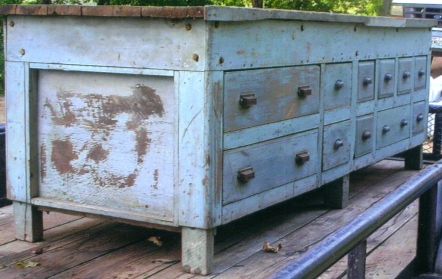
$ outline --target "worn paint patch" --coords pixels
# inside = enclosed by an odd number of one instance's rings
[[[109,151],[104,149],[103,148],[101,144],[97,144],[90,150],[87,156],[87,159],[92,160],[96,163],[98,163],[101,161],[107,160],[106,159],[109,153]]]
[[[160,170],[156,169],[155,168],[153,176],[154,182],[155,183],[151,186],[155,189],[158,189],[159,177],[159,171]]]
[[[40,159],[40,175],[43,180],[46,177],[47,173],[47,158],[46,147],[43,143],[40,147],[40,155],[39,153]]]
[[[71,163],[74,160],[78,159],[78,155],[74,152],[74,148],[72,144],[69,140],[53,140],[52,143],[52,151],[51,160],[53,164],[57,170],[60,174],[74,173],[75,171]]]
[[[154,89],[139,83],[132,88],[132,96],[123,96],[99,94],[86,94],[63,90],[58,90],[56,102],[50,103],[47,98],[44,106],[48,111],[54,125],[66,127],[77,126],[88,129],[91,140],[77,146],[78,152],[74,152],[74,145],[68,140],[53,140],[52,160],[57,171],[62,174],[90,175],[95,184],[101,187],[116,187],[120,188],[133,186],[148,152],[151,142],[145,121],[154,115],[162,117],[165,112],[161,98]],[[126,119],[124,125],[129,133],[134,133],[135,142],[127,142],[134,145],[134,154],[137,160],[136,166],[129,175],[120,175],[109,169],[100,168],[100,164],[108,160],[112,151],[103,143],[113,136],[116,130],[121,129],[121,119]],[[78,170],[72,166],[71,162],[79,158],[87,158],[81,167],[77,165]],[[158,170],[156,173],[155,188],[158,184]],[[121,118],[121,114],[129,115]],[[88,153],[84,155],[80,155],[84,152]]]

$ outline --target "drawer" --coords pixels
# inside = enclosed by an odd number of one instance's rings
[[[374,99],[374,71],[375,73],[374,61],[368,61],[366,62],[360,62],[358,68],[358,102],[368,101]]]
[[[398,72],[398,94],[402,94],[410,92],[412,88],[413,76],[413,59],[411,58],[401,58],[399,59]]]
[[[229,72],[225,74],[224,99],[224,131],[227,132],[293,118],[305,115],[315,114],[319,112],[319,85],[320,67],[316,65],[312,66],[306,66],[283,68],[254,70],[234,72]]]
[[[416,103],[413,105],[412,130],[412,134],[415,135],[423,132],[426,131],[427,115],[427,106],[426,102],[418,102],[420,103]]]
[[[379,93],[378,97],[381,98],[390,97],[394,95],[394,88],[396,79],[395,76],[395,59],[385,59],[380,61],[379,80]]]
[[[374,119],[372,114],[360,117],[356,121],[356,130],[355,153],[355,157],[359,157],[366,154],[371,153],[373,148],[374,124]]]
[[[389,145],[409,137],[410,130],[409,126],[410,118],[410,106],[403,106],[395,108],[382,111],[378,113],[377,118],[377,147],[378,149]]]
[[[345,107],[350,106],[351,101],[352,83],[352,63],[342,63],[340,64],[327,64],[325,68],[323,88],[324,100],[324,106],[325,110],[329,110],[341,107]]]
[[[317,130],[305,133],[293,135],[224,152],[223,191],[223,204],[230,203],[290,182],[312,175],[316,173],[318,159],[317,155],[318,151],[318,133]]]
[[[324,126],[323,143],[323,170],[327,170],[340,165],[344,164],[348,162],[350,158],[351,138],[351,121],[344,121],[330,125]]]
[[[414,76],[415,80],[415,89],[417,90],[426,88],[427,74],[427,57],[425,56],[420,56],[415,58],[415,72]]]

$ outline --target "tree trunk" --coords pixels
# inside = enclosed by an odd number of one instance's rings
[[[382,15],[385,16],[389,16],[390,14],[391,7],[392,1],[393,0],[383,0],[383,6]]]
[[[264,4],[264,0],[252,0],[252,6],[255,8],[263,8]]]

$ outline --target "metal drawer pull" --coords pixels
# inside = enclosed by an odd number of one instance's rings
[[[407,79],[410,78],[411,74],[409,71],[405,71],[403,74],[403,79]]]
[[[334,149],[336,150],[342,147],[343,145],[344,147],[344,143],[343,140],[339,139],[337,139],[334,144]]]
[[[387,82],[391,81],[393,79],[393,75],[390,73],[386,73],[384,77],[384,81]]]
[[[417,122],[421,122],[424,118],[424,115],[421,113],[419,113],[416,118]]]
[[[247,167],[249,168],[245,168],[238,171],[237,177],[238,181],[242,183],[246,183],[248,182],[255,177],[255,173],[252,167]]]
[[[257,104],[257,96],[256,98],[255,94],[243,94],[245,95],[240,95],[240,98],[239,103],[242,108],[248,108],[252,106]]]
[[[307,85],[308,86],[302,86],[298,87],[298,95],[300,98],[304,98],[309,95],[312,95],[312,89],[311,87]]]
[[[372,84],[373,80],[372,82],[372,78],[369,77],[365,77],[363,80],[363,84],[364,86],[368,86],[368,85]]]
[[[344,82],[341,80],[337,80],[335,84],[335,89],[338,90],[342,89],[344,86]]]
[[[388,133],[391,129],[388,125],[385,125],[384,127],[383,125],[382,132],[384,134]]]
[[[408,121],[404,119],[402,119],[400,123],[401,128],[402,128],[408,125]]]
[[[362,140],[365,141],[371,138],[372,135],[370,131],[369,130],[365,130],[362,134]]]
[[[306,151],[304,152],[303,152],[296,154],[296,156],[295,161],[297,165],[302,165],[310,160],[310,156],[308,152]]]
[[[425,75],[425,71],[421,69],[418,71],[418,77],[421,78]]]

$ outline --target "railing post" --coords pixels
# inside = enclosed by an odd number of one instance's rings
[[[436,183],[435,185],[421,196],[419,200],[419,211],[418,230],[417,245],[416,260],[418,273],[430,273],[434,271],[434,265],[439,239],[437,227],[437,204],[438,188]]]
[[[364,240],[363,240],[352,249],[348,254],[348,259],[347,278],[350,279],[365,279],[366,252],[367,242],[368,241]]]

